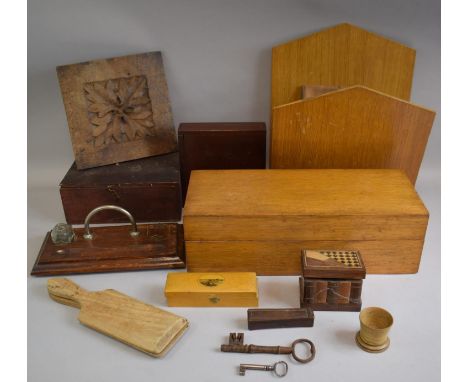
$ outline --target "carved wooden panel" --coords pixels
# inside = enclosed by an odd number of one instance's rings
[[[105,81],[91,82],[84,85],[85,96],[88,102],[87,104],[88,116],[92,133],[94,147],[98,148],[113,143],[118,143],[140,139],[155,134],[151,101],[148,95],[147,81],[145,76],[134,76],[136,77],[112,79]]]
[[[410,48],[355,26],[345,23],[318,32],[274,47],[272,51],[272,107],[295,101],[301,99],[301,86],[308,84],[345,87],[355,85],[363,85],[406,100],[410,100],[414,64],[416,52]]]
[[[418,174],[435,115],[433,111],[421,107],[362,86],[354,86],[274,108],[272,112],[271,144],[270,151],[270,167],[278,169],[298,169],[303,168],[328,169],[381,169],[390,168],[403,170],[414,185]]]
[[[57,67],[57,71],[68,121],[77,167],[82,169],[176,151],[176,140],[170,103],[161,54],[160,51],[142,54],[113,58]]]

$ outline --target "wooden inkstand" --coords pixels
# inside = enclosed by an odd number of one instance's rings
[[[306,249],[302,251],[302,277],[299,278],[300,290],[300,299],[301,307],[309,307],[316,311],[361,311],[361,298],[362,284],[366,274],[366,270],[361,257],[358,251],[344,250],[310,250]]]
[[[166,268],[185,268],[185,257],[182,225],[174,223],[140,224],[137,225],[132,215],[120,206],[106,205],[94,209],[87,216],[84,222],[84,228],[74,228],[70,225],[62,223],[55,226],[53,230],[47,233],[30,275],[43,276],[120,271],[147,270]],[[131,228],[127,225],[90,227],[90,220],[95,214],[107,210],[118,211],[127,217],[131,224]]]

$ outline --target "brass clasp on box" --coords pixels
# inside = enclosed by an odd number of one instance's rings
[[[89,227],[91,218],[97,213],[104,210],[112,210],[120,212],[128,217],[132,226],[132,230],[130,233],[131,236],[134,237],[138,236],[139,234],[136,223],[132,215],[128,211],[121,207],[113,205],[104,205],[94,209],[86,216],[84,224],[84,232],[83,237],[88,240],[92,240],[93,236],[91,232]]]
[[[224,277],[220,275],[202,275],[204,276],[200,277],[198,281],[203,285],[209,287],[215,287],[223,283],[224,281]]]

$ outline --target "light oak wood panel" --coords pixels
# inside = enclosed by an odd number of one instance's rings
[[[341,238],[349,240],[395,240],[424,239],[428,221],[428,215],[402,216],[379,216],[375,215],[359,216],[354,215],[344,216],[284,216],[241,217],[223,216],[214,217],[210,216],[184,217],[184,230],[185,240],[312,240],[335,240]]]
[[[301,249],[329,249],[336,248],[340,249],[359,250],[365,264],[367,273],[376,274],[399,274],[414,273],[418,271],[424,240],[352,241],[343,240],[325,241],[271,241],[186,241],[187,268],[189,272],[197,272],[246,271],[255,272],[259,275],[301,275]]]
[[[403,170],[414,184],[423,158],[435,115],[433,111],[421,107],[361,86],[356,86],[327,93],[317,97],[280,106],[273,109],[271,136],[270,168],[279,168],[393,168]]]
[[[360,84],[406,100],[410,99],[414,66],[416,53],[413,49],[350,24],[344,23],[274,47],[272,51],[272,86],[271,103],[273,107],[301,99],[301,86],[311,84],[330,86],[350,86]]]
[[[183,333],[188,325],[188,321],[184,318],[142,302],[112,289],[96,292],[89,292],[67,279],[49,279],[47,287],[50,297],[60,303],[80,309],[79,320],[82,324],[135,348],[152,356],[159,357],[166,353]]]

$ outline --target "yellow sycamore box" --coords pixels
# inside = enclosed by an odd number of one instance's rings
[[[256,273],[252,272],[223,272],[219,273],[168,273],[165,288],[165,294],[168,306],[177,307],[254,307],[258,306],[258,291],[257,286]]]

